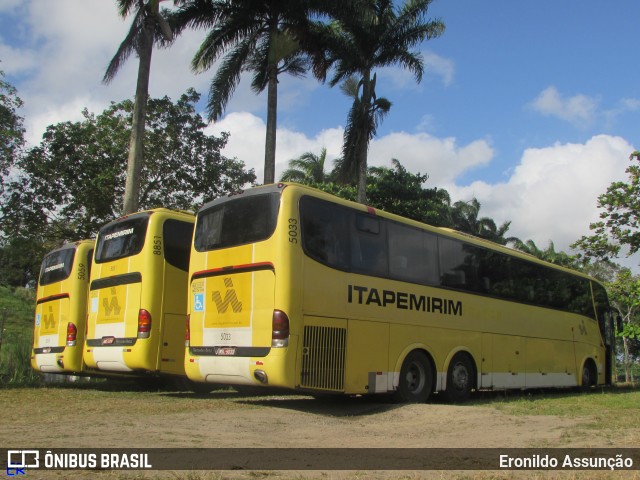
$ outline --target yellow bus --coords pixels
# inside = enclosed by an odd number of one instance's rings
[[[472,390],[580,386],[612,383],[613,325],[605,289],[591,278],[481,239],[402,218],[300,185],[282,183],[253,189],[208,203],[198,212],[190,263],[188,340],[185,365],[188,378],[201,382],[282,387],[319,394],[332,393],[352,394],[391,393],[400,401],[421,402],[437,391],[452,401],[464,401]]]
[[[103,226],[98,232],[90,283],[87,331],[84,355],[86,366],[105,372],[116,372],[124,374],[163,374],[184,375],[185,324],[187,303],[187,276],[190,250],[195,217],[191,214],[160,208],[122,217]]]
[[[83,360],[82,355],[87,313],[87,299],[91,262],[94,245],[94,240],[84,240],[67,244],[47,254],[43,260],[37,285],[33,348],[31,358],[32,368],[44,373],[78,374],[83,372]]]

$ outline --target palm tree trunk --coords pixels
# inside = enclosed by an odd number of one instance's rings
[[[269,65],[268,76],[267,121],[266,128],[265,151],[264,180],[264,184],[271,184],[275,182],[275,164],[276,142],[277,108],[277,64]]]
[[[130,140],[125,189],[122,214],[126,215],[137,211],[139,207],[140,180],[143,163],[144,138],[150,69],[153,44],[153,18],[147,17],[143,33],[143,40],[138,52],[139,58],[139,65]]]
[[[357,202],[364,204],[367,202],[366,194],[368,149],[371,133],[370,129],[372,124],[371,98],[372,98],[370,69],[364,72],[362,80],[362,88],[363,88],[361,105],[365,111],[361,118],[363,121],[361,133],[359,137],[360,144],[358,147],[358,168],[357,191]]]
[[[272,17],[269,22],[269,49],[267,63],[267,76],[268,80],[267,91],[267,117],[265,147],[264,182],[265,185],[275,183],[275,163],[276,145],[278,86],[278,64],[277,39],[279,31],[278,19],[279,15],[276,11],[272,11]],[[278,3],[274,1],[273,6],[277,7]]]

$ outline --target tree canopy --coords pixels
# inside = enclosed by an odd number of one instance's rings
[[[628,182],[614,182],[608,187],[606,192],[598,197],[598,206],[601,210],[600,221],[591,224],[592,235],[583,237],[571,246],[582,250],[586,258],[615,258],[625,253],[631,255],[640,251],[640,223],[637,216],[640,211],[640,152],[635,151],[629,159],[632,163],[626,170],[628,177]]]
[[[10,84],[4,80],[4,72],[0,71],[0,188],[3,184],[4,176],[8,174],[9,168],[13,165],[20,154],[25,143],[24,136],[23,118],[17,113],[22,105],[22,101],[17,95],[17,90]]]
[[[36,239],[46,251],[64,242],[93,237],[101,226],[120,215],[120,201],[123,192],[133,101],[114,103],[99,115],[84,111],[82,121],[61,123],[49,126],[40,144],[30,150],[14,164],[18,173],[6,186],[0,213],[0,226],[6,245],[9,239]],[[204,133],[206,123],[194,109],[200,95],[189,89],[175,104],[167,97],[149,100],[145,148],[146,161],[141,176],[140,208],[145,209],[159,207],[194,210],[203,202],[234,191],[255,180],[255,172],[246,170],[243,162],[225,157],[219,153],[226,143],[227,134],[217,137]]]

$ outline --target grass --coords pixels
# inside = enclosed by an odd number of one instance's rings
[[[11,385],[30,385],[39,384],[41,380],[41,375],[31,369],[30,362],[30,356],[32,344],[33,315],[35,302],[35,291],[23,288],[12,288],[0,286],[0,387]]]

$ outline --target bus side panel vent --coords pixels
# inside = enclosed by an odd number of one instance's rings
[[[341,328],[318,326],[304,326],[302,369],[301,376],[301,387],[306,388],[340,391],[344,391],[345,352],[346,348],[346,328]]]

